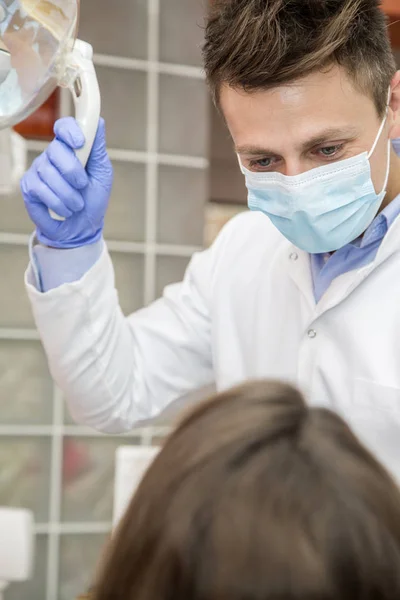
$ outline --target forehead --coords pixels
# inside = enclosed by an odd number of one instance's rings
[[[257,138],[260,143],[265,143],[266,136],[273,140],[278,136],[281,138],[285,136],[298,139],[318,135],[319,131],[331,127],[344,128],[348,126],[363,128],[367,122],[374,123],[379,119],[373,100],[356,88],[351,80],[340,67],[334,66],[329,71],[314,73],[293,83],[266,90],[251,92],[225,86],[221,88],[220,102],[223,113],[232,136],[236,144],[255,143]]]

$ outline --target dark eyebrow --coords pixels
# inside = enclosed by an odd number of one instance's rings
[[[303,143],[300,148],[303,152],[319,145],[337,140],[351,141],[356,138],[359,133],[358,128],[347,128],[343,129],[337,128],[332,128],[324,130],[317,135]],[[235,151],[239,154],[244,154],[250,156],[254,156],[277,155],[276,151],[266,147],[248,145],[235,147]]]
[[[277,153],[274,151],[265,147],[248,145],[250,146],[241,146],[235,147],[235,152],[238,154],[245,154],[250,156],[269,155],[273,155]]]
[[[351,141],[355,139],[359,134],[358,128],[352,128],[341,129],[335,128],[331,128],[323,131],[306,142],[302,144],[302,150],[308,150],[321,145],[328,142],[332,142],[341,140],[346,141]]]

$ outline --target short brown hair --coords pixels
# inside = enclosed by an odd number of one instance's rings
[[[386,18],[380,8],[380,0],[214,0],[207,26],[203,52],[206,73],[214,100],[218,103],[220,88],[224,84],[251,92],[262,89],[267,89],[295,81],[315,71],[322,70],[335,64],[341,65],[359,89],[373,98],[379,114],[383,114],[386,108],[389,86],[396,69],[388,35]]]
[[[220,395],[196,409],[187,417],[170,437],[143,480],[113,541],[97,584],[93,600],[398,600],[400,596],[400,493],[388,474],[362,446],[341,418],[327,410],[308,408],[299,392],[283,383],[260,382],[246,385]]]

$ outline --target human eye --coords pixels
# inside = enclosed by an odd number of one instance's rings
[[[263,158],[255,160],[250,160],[249,163],[249,167],[251,171],[262,172],[271,170],[276,164],[276,160],[272,157],[263,157]]]
[[[317,156],[327,160],[333,160],[338,158],[341,156],[344,145],[343,143],[339,144],[335,144],[324,146],[319,148],[314,152]]]

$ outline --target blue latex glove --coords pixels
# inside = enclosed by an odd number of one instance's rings
[[[74,248],[94,243],[101,238],[106,210],[108,206],[113,180],[113,169],[106,150],[105,122],[101,118],[91,154],[85,170],[76,156],[74,151],[84,146],[84,136],[75,119],[69,117],[59,120],[55,125],[54,132],[56,137],[43,154],[36,159],[21,181],[21,188],[27,210],[36,227],[37,240],[44,245],[55,248]],[[49,207],[58,215],[66,218],[65,222],[52,219],[48,211]]]

